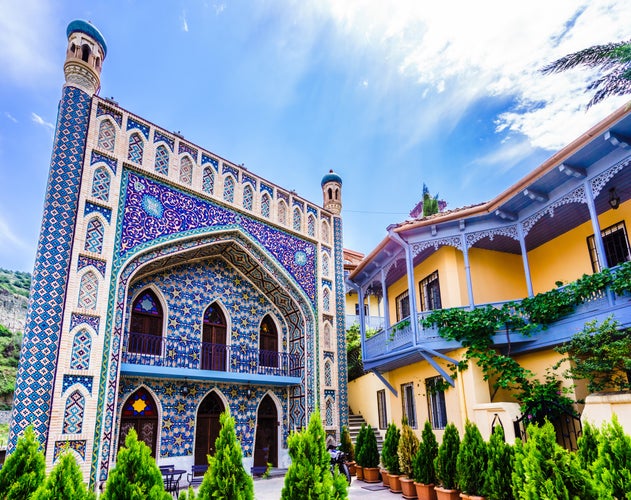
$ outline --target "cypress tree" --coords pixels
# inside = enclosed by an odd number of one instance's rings
[[[331,475],[330,466],[330,456],[326,448],[325,434],[317,412],[314,412],[311,416],[307,429],[303,431],[292,433],[288,440],[288,449],[292,462],[285,477],[284,484],[281,494],[281,500],[343,500],[348,498],[346,478],[336,470]]]
[[[362,467],[364,466],[364,452],[363,452],[366,430],[366,424],[362,423],[361,427],[356,439],[355,450],[355,456],[357,464]]]
[[[581,436],[577,440],[578,449],[577,452],[582,468],[588,470],[598,457],[599,437],[599,430],[587,421],[583,425]]]
[[[45,458],[40,448],[40,444],[36,438],[33,428],[29,426],[22,437],[18,441],[15,449],[5,462],[0,472],[0,500],[27,499],[41,485],[45,478]]]
[[[598,458],[593,462],[592,471],[599,499],[607,499],[611,498],[622,499],[631,497],[631,450],[631,438],[625,433],[614,414],[611,424],[604,425],[599,435]]]
[[[374,431],[370,425],[366,426],[363,448],[363,458],[365,462],[363,466],[367,468],[378,468],[380,460],[376,438]]]
[[[465,422],[465,431],[462,442],[460,444],[456,466],[458,487],[464,493],[471,495],[479,495],[483,493],[484,489],[484,474],[487,468],[487,452],[486,445],[476,424],[469,421]]]
[[[120,449],[116,458],[116,465],[109,474],[101,500],[172,500],[172,496],[165,491],[161,473],[152,456],[150,448],[143,442],[138,440],[135,429],[131,429],[125,438],[125,446]]]
[[[511,446],[505,442],[504,430],[499,424],[494,428],[487,447],[488,453],[487,469],[485,473],[484,494],[489,500],[514,500],[511,487],[513,467],[513,451]]]
[[[94,492],[88,491],[83,481],[83,476],[74,456],[71,452],[66,452],[61,455],[59,460],[45,481],[36,491],[30,499],[33,500],[91,500],[95,498]]]
[[[441,487],[445,489],[455,489],[457,485],[456,478],[456,467],[457,459],[460,443],[460,439],[458,431],[453,423],[449,423],[445,428],[442,442],[438,450],[438,454],[435,461],[436,474]]]
[[[353,462],[355,459],[354,447],[351,438],[350,433],[346,425],[342,427],[341,444],[341,449],[344,453],[348,462]]]
[[[436,473],[434,463],[438,453],[438,444],[430,421],[426,420],[422,433],[419,448],[414,458],[413,466],[414,478],[416,482],[428,485],[436,483]]]
[[[229,500],[250,500],[254,498],[254,489],[252,477],[244,470],[241,447],[236,435],[234,419],[226,411],[220,415],[221,430],[215,444],[216,454],[209,459],[209,466],[198,492],[197,500],[208,500],[212,499]]]
[[[387,428],[383,443],[381,458],[381,462],[384,468],[392,475],[400,475],[400,470],[397,452],[400,436],[400,432],[395,423],[390,423]]]
[[[401,473],[411,479],[413,478],[413,460],[417,452],[419,445],[419,441],[411,427],[408,425],[406,420],[404,420],[398,445],[397,452],[397,456],[399,463]]]

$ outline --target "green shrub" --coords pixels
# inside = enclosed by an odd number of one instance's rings
[[[367,425],[365,433],[365,440],[363,446],[363,456],[364,462],[363,467],[370,468],[377,468],[379,465],[379,455],[375,433],[370,425]]]
[[[581,436],[578,438],[577,443],[578,448],[577,453],[582,469],[588,470],[598,457],[598,449],[600,438],[600,431],[587,421],[583,423]]]
[[[26,499],[45,481],[45,459],[40,444],[36,438],[33,428],[29,426],[25,431],[24,435],[18,439],[15,450],[9,455],[0,471],[0,500],[15,500]]]
[[[418,450],[419,441],[411,427],[404,420],[398,446],[398,460],[401,473],[409,478],[413,478],[413,460]]]
[[[30,500],[91,500],[96,498],[94,492],[88,491],[83,481],[83,476],[74,456],[71,452],[65,452],[60,458],[45,481],[30,498]]]
[[[631,438],[625,434],[615,415],[611,423],[604,425],[599,435],[598,456],[592,465],[591,469],[594,478],[599,500],[612,498],[622,499],[631,497]]]
[[[215,443],[216,454],[209,458],[209,467],[205,474],[197,496],[197,500],[223,499],[228,500],[252,500],[254,496],[254,490],[252,476],[247,473],[244,468],[240,443],[236,436],[234,420],[226,410],[220,416],[221,429]]]
[[[484,490],[484,474],[487,468],[487,448],[485,443],[476,424],[469,421],[465,422],[465,432],[458,451],[456,467],[458,488],[463,492],[470,495],[481,495]]]
[[[499,424],[494,428],[487,447],[488,454],[487,467],[484,477],[484,494],[488,500],[514,500],[511,487],[513,467],[513,450],[511,446],[505,442],[504,430]]]
[[[301,432],[292,433],[288,440],[288,449],[292,462],[285,477],[284,484],[281,494],[281,500],[293,500],[297,499],[316,500],[342,500],[348,498],[346,477],[339,473],[337,469],[332,476],[330,469],[330,456],[326,448],[326,436],[318,412],[314,412],[310,419],[307,429]],[[232,496],[225,499],[231,500]]]
[[[366,432],[366,424],[362,423],[361,427],[356,439],[355,448],[355,456],[357,464],[362,467],[364,466],[364,444]]]
[[[384,468],[392,475],[398,475],[401,473],[399,465],[399,461],[397,452],[400,436],[400,431],[394,423],[390,423],[387,428],[383,444],[381,458],[381,462]]]
[[[434,463],[438,453],[438,444],[430,422],[426,420],[422,433],[421,439],[418,450],[414,458],[413,466],[414,480],[419,483],[426,484],[432,484],[436,483],[436,473]]]
[[[341,450],[345,455],[348,462],[351,462],[355,460],[354,446],[353,445],[349,430],[348,430],[347,426],[343,426],[341,436]]]
[[[453,423],[449,423],[445,428],[442,442],[439,447],[435,463],[436,474],[438,481],[443,488],[448,489],[455,489],[457,486],[457,479],[456,466],[460,443],[460,439],[458,431]]]

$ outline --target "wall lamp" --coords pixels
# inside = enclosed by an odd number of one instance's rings
[[[620,197],[618,196],[615,188],[612,188],[608,191],[610,192],[610,196],[608,202],[611,207],[611,208],[615,210],[619,208],[620,204]]]

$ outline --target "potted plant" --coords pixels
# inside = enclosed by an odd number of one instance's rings
[[[418,450],[414,458],[413,467],[415,486],[419,500],[436,500],[436,494],[434,490],[434,486],[436,482],[436,473],[434,463],[438,453],[438,444],[430,422],[426,420],[422,433],[421,439]]]
[[[366,424],[362,423],[360,430],[357,436],[355,445],[356,471],[356,476],[358,480],[363,480],[363,446],[366,428]]]
[[[353,477],[356,473],[355,468],[355,459],[354,448],[347,425],[342,427],[341,442],[341,450],[345,455],[347,464],[349,469],[349,472]]]
[[[418,450],[419,441],[413,430],[408,424],[406,420],[404,420],[398,447],[398,458],[402,476],[400,478],[402,494],[403,498],[409,499],[413,499],[417,498],[416,489],[414,485],[413,472],[413,460]]]
[[[369,424],[366,428],[364,440],[362,448],[364,481],[370,483],[379,482],[379,455],[376,438],[376,437],[372,428]]]
[[[487,469],[487,447],[476,424],[469,421],[465,422],[465,431],[464,436],[459,448],[456,465],[457,484],[462,493],[460,496],[466,500],[480,499],[484,489],[484,474]]]
[[[459,491],[457,490],[456,473],[456,465],[460,442],[458,431],[453,423],[449,423],[445,428],[442,442],[438,450],[438,454],[435,461],[435,465],[437,480],[440,486],[435,487],[438,500],[459,500]]]
[[[502,425],[495,425],[487,447],[488,454],[487,469],[485,473],[484,490],[485,496],[490,500],[514,500],[511,485],[511,480],[513,469],[513,448],[505,442],[504,431]]]
[[[400,474],[397,450],[400,437],[400,431],[394,423],[390,423],[387,428],[383,444],[381,456],[381,461],[383,468],[381,472],[382,476],[383,485],[391,488],[391,491],[396,492],[400,492],[400,486],[395,485],[393,490],[389,479],[391,475],[396,477],[394,482],[398,482],[398,475]]]

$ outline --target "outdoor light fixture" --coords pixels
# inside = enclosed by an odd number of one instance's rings
[[[189,388],[186,379],[183,384],[181,390],[182,395],[187,396],[189,392]]]
[[[615,187],[609,190],[610,194],[610,196],[608,202],[611,207],[611,208],[615,210],[619,208],[620,202],[620,197],[617,195]]]

